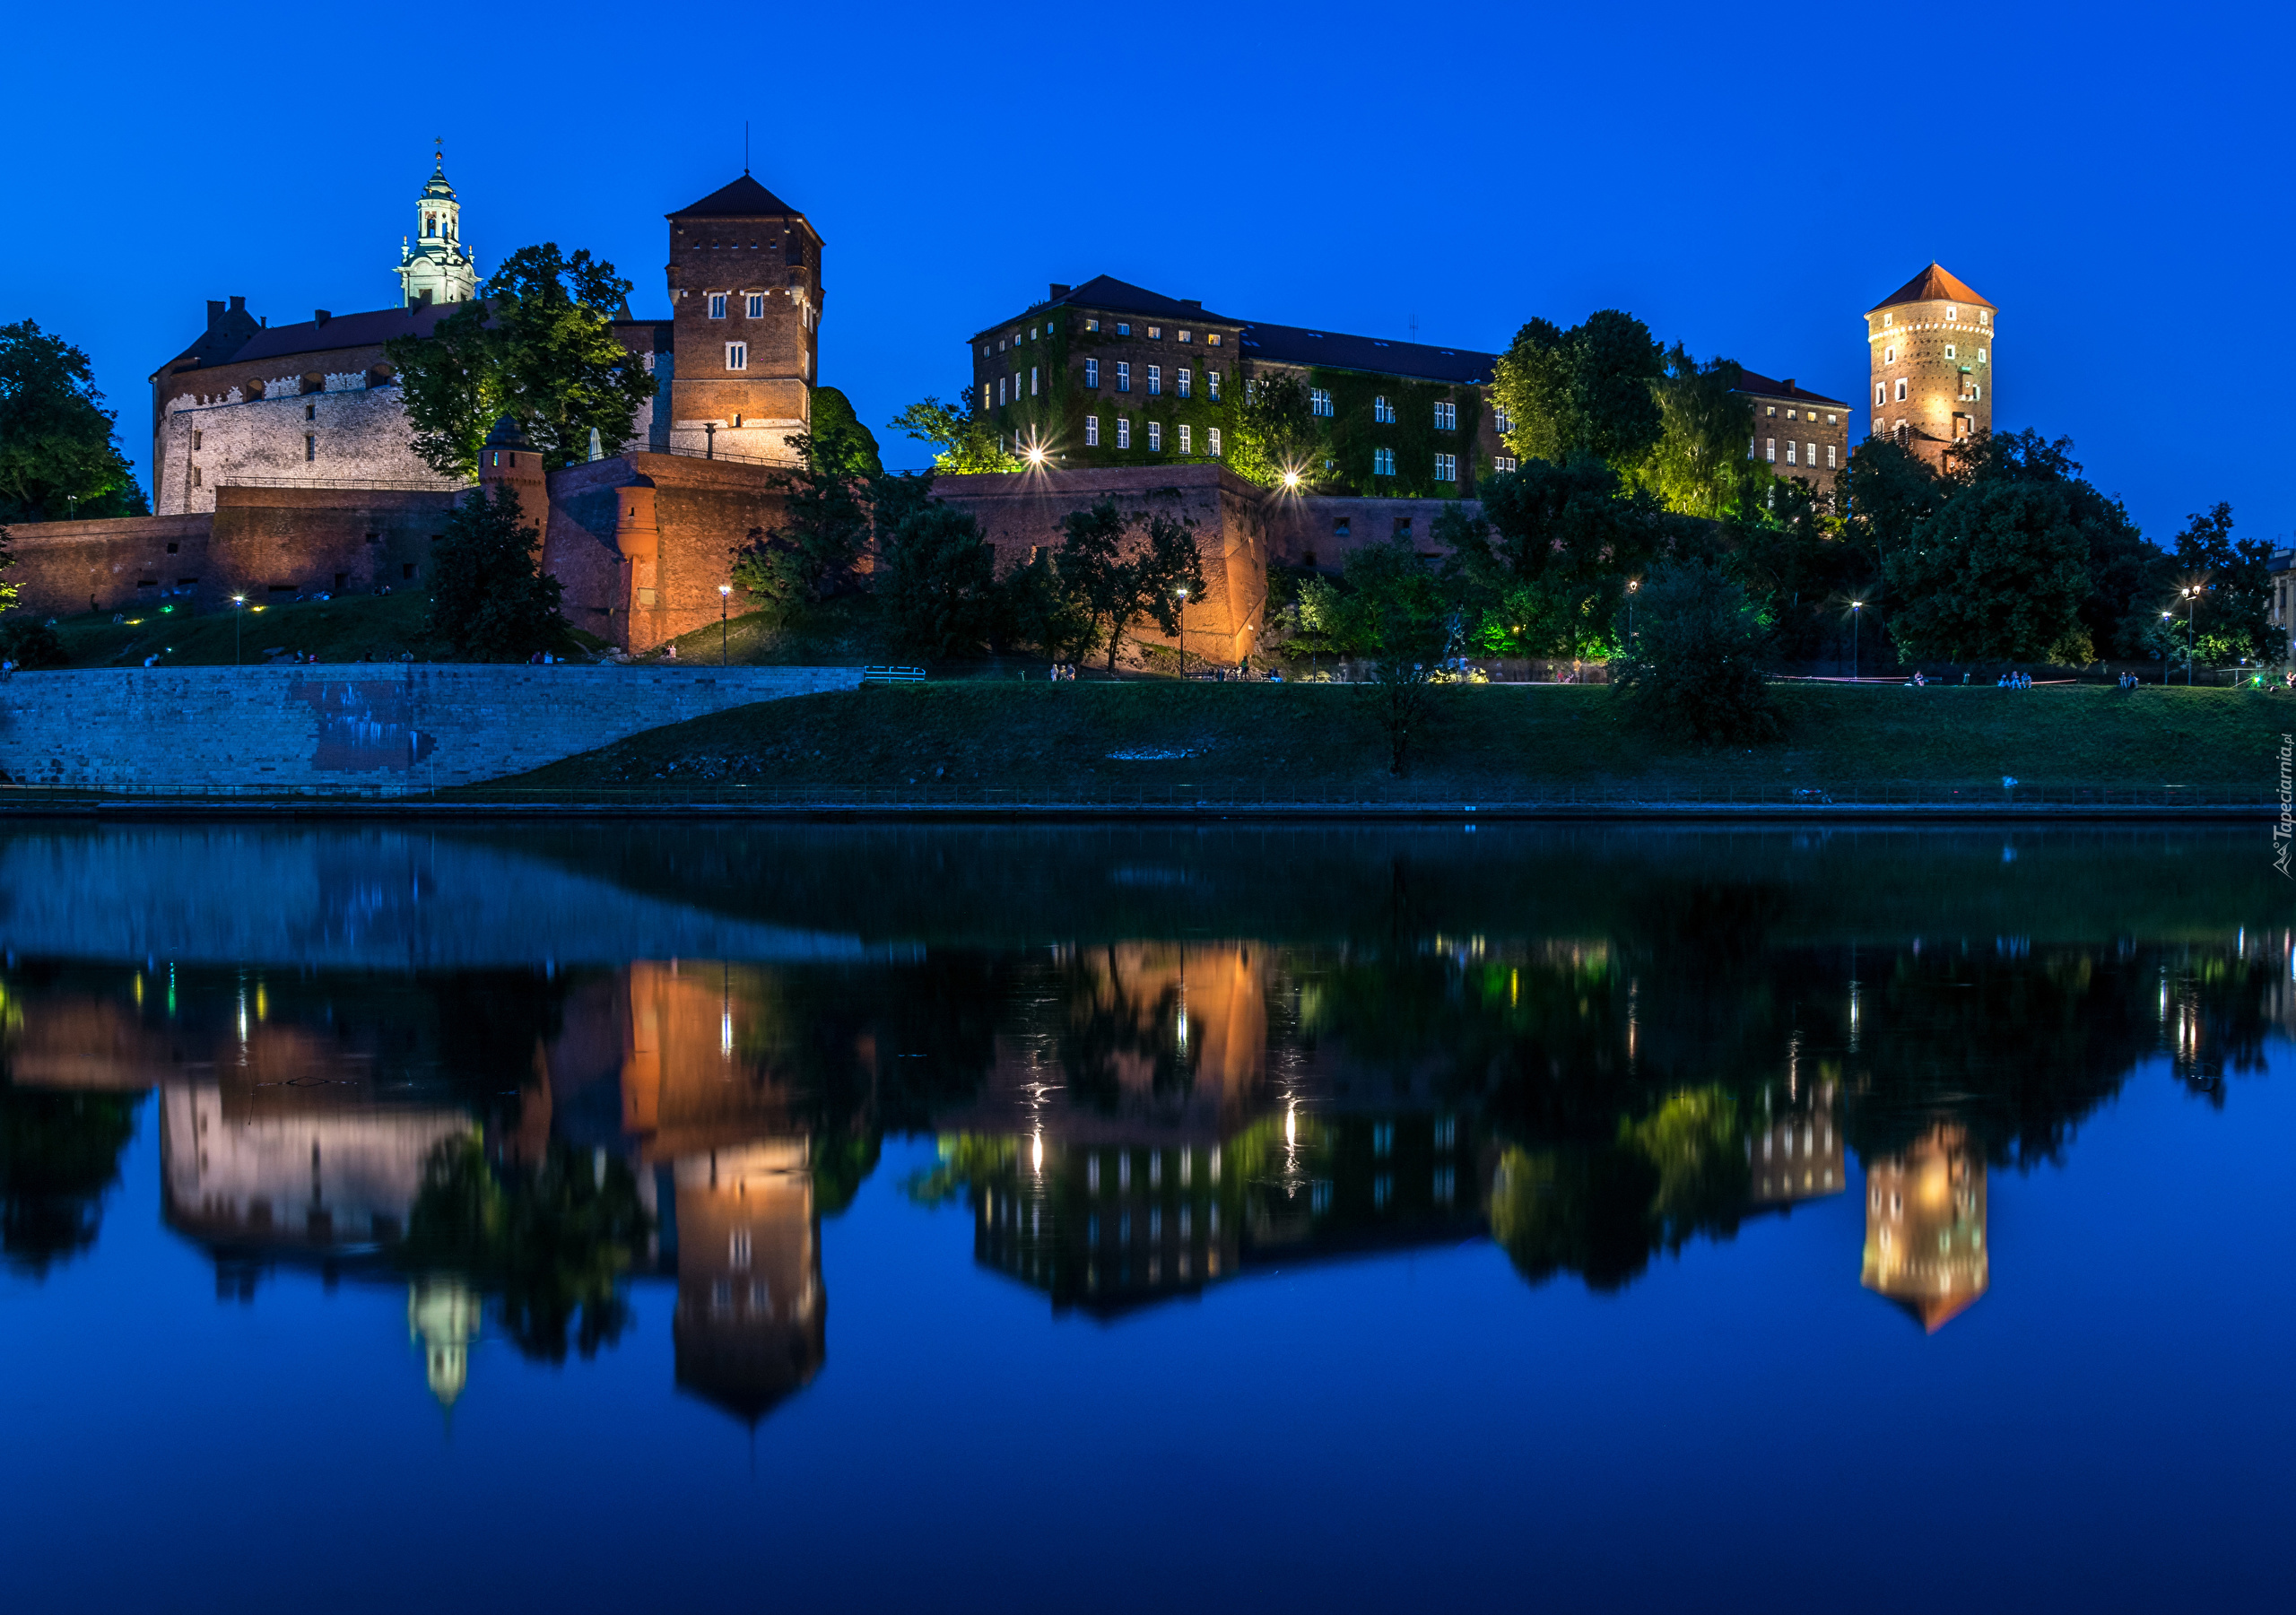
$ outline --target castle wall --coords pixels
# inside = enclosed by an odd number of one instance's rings
[[[459,484],[435,473],[413,452],[400,387],[371,385],[363,369],[323,372],[323,390],[306,393],[300,375],[285,374],[230,386],[218,393],[183,393],[168,402],[155,442],[153,509],[159,514],[213,510],[220,488],[231,484],[448,490]],[[302,363],[304,355],[279,364]]]
[[[19,592],[13,610],[43,619],[95,610],[113,610],[137,601],[194,597],[205,577],[213,516],[197,514],[14,525],[9,530],[9,543],[16,560],[4,577]]]
[[[1298,495],[1271,492],[1265,496],[1264,517],[1270,564],[1336,571],[1344,569],[1348,559],[1365,547],[1408,536],[1420,554],[1431,557],[1444,552],[1432,535],[1433,524],[1446,502],[1426,499]],[[1458,501],[1472,514],[1481,514],[1479,500]]]
[[[0,771],[12,783],[87,788],[396,794],[483,781],[528,770],[641,731],[757,701],[858,686],[859,668],[648,668],[408,664],[395,667],[167,667],[18,673],[0,684]]]

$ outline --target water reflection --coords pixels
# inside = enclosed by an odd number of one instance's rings
[[[1109,1318],[1277,1268],[1489,1237],[1526,1281],[1628,1287],[1666,1254],[1849,1193],[1866,1200],[1857,1281],[1935,1332],[1987,1292],[1987,1176],[2061,1156],[2083,1119],[2150,1059],[2213,1106],[2292,1018],[2291,932],[2178,916],[2146,933],[1848,927],[1768,867],[1634,873],[1601,901],[1514,925],[1397,860],[1363,914],[1302,933],[1196,931],[1165,912],[1161,930],[1044,938],[1032,916],[933,944],[840,933],[797,892],[783,924],[693,919],[694,874],[638,860],[617,877],[650,889],[622,905],[657,932],[746,936],[741,957],[606,959],[595,938],[520,966],[517,925],[499,914],[468,968],[412,969],[363,955],[338,925],[315,963],[279,942],[263,964],[78,954],[11,957],[4,978],[6,1081],[0,1088],[0,1222],[11,1266],[36,1276],[89,1250],[144,1095],[155,1092],[164,1223],[209,1255],[220,1297],[248,1303],[278,1268],[404,1291],[407,1332],[440,1404],[474,1394],[474,1348],[492,1338],[544,1362],[611,1350],[631,1329],[636,1291],[665,1293],[678,1387],[752,1424],[814,1377],[829,1350],[821,1222],[849,1203],[890,1132],[937,1133],[938,1163],[900,1185],[913,1202],[969,1210],[977,1263],[1067,1307]],[[409,917],[395,915],[383,953],[400,951]],[[1113,850],[1118,872],[1162,867]]]

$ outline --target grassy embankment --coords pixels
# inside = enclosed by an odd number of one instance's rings
[[[538,794],[746,786],[773,789],[1006,791],[1033,800],[1196,794],[1213,800],[1535,800],[1570,790],[1698,797],[1809,788],[1844,793],[1897,784],[1999,803],[2005,774],[2025,792],[2183,788],[2265,793],[2276,782],[2279,734],[2296,726],[2296,698],[2259,692],[2083,687],[2009,692],[1994,688],[1787,687],[1779,693],[1789,726],[1785,742],[1751,750],[1683,748],[1657,742],[1632,727],[1600,687],[1469,686],[1439,690],[1438,719],[1405,780],[1388,778],[1383,735],[1354,690],[1336,685],[978,682],[884,687],[761,704],[647,733],[517,778]]]
[[[453,660],[449,647],[424,633],[430,597],[416,588],[383,596],[348,596],[283,604],[253,604],[236,613],[230,608],[197,614],[160,604],[140,604],[115,612],[85,613],[56,621],[56,630],[74,668],[138,666],[154,654],[164,666],[257,665],[309,652],[325,663],[398,662],[404,654],[422,662]],[[602,644],[585,634],[577,641],[590,649]]]

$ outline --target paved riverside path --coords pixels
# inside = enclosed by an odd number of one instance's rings
[[[390,795],[483,782],[534,768],[645,730],[759,701],[859,687],[861,668],[343,664],[231,668],[172,667],[19,673],[0,682],[0,774],[7,784],[124,791],[243,791]]]

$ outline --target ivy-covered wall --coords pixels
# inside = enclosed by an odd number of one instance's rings
[[[1333,464],[1326,482],[1329,491],[1367,496],[1455,499],[1467,497],[1483,470],[1479,445],[1483,397],[1478,386],[1421,381],[1318,367],[1308,371],[1305,386],[1330,392],[1334,412],[1327,423]],[[1448,400],[1457,407],[1457,429],[1439,431],[1435,425],[1435,404]],[[1439,453],[1457,456],[1457,481],[1437,482],[1435,457]],[[1392,448],[1396,470],[1392,475],[1374,474],[1375,449]],[[1374,403],[1383,397],[1392,407],[1392,422],[1377,421]]]
[[[1024,332],[1033,326],[1043,334],[980,361],[975,374],[991,382],[989,414],[999,431],[1018,447],[1039,441],[1056,464],[1075,468],[1213,463],[1209,431],[1221,430],[1224,449],[1232,444],[1240,395],[1239,365],[1232,333],[1220,348],[1201,341],[1208,332],[1187,326],[1198,339],[1187,344],[1115,334],[1113,317],[1100,316],[1101,330],[1087,329],[1088,315],[1065,309],[1016,324]],[[1016,367],[1024,390],[1030,366],[1039,368],[1041,391],[999,407],[994,402],[994,378]],[[1119,359],[1132,363],[1133,383],[1130,392],[1117,391],[1115,365]],[[1100,360],[1101,385],[1094,389],[1083,385],[1086,358]],[[1146,365],[1162,367],[1162,392],[1153,396],[1146,391]],[[1185,366],[1192,373],[1192,396],[1177,394],[1177,371]],[[1087,445],[1086,419],[1099,416],[1100,443]],[[1119,416],[1130,421],[1130,447],[1118,447]],[[1211,398],[1207,372],[1222,373],[1221,397]],[[1148,448],[1152,421],[1161,427],[1161,449]],[[1178,427],[1190,428],[1191,452],[1180,453]],[[1126,324],[1146,325],[1142,317],[1126,317]]]

